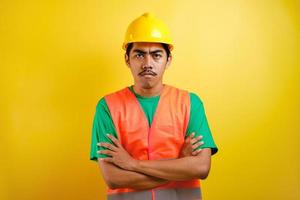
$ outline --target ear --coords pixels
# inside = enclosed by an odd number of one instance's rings
[[[169,67],[172,61],[172,55],[170,54],[167,60],[166,67],[166,69]]]
[[[125,52],[124,56],[125,62],[128,67],[130,67],[129,61],[129,57]]]

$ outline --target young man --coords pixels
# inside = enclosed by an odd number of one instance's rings
[[[181,90],[163,83],[163,74],[172,61],[171,53],[173,46],[168,30],[164,23],[151,14],[146,13],[129,24],[123,46],[125,52],[125,62],[130,69],[134,80],[134,85],[105,96],[97,104],[93,127],[90,159],[98,161],[104,179],[108,186],[108,200],[126,200],[130,199],[147,200],[188,200],[201,199],[201,192],[199,179],[204,179],[208,176],[211,164],[211,156],[218,151],[212,137],[205,114],[203,104],[196,94]]]

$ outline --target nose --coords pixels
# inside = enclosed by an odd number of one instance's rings
[[[146,54],[144,58],[144,61],[142,66],[143,70],[150,69],[154,68],[153,67],[152,64],[151,55],[147,54]]]

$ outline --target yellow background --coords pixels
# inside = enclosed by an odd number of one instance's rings
[[[0,199],[7,200],[21,199],[26,200],[40,199],[47,200],[86,199],[93,200],[105,198],[105,186],[96,163],[89,160],[92,122],[96,104],[102,96],[132,83],[131,75],[123,60],[122,40],[129,22],[146,11],[154,12],[169,25],[175,42],[173,63],[166,73],[165,78],[166,83],[198,93],[203,101],[215,140],[219,147],[219,153],[214,156],[210,176],[203,183],[203,194],[205,200],[227,199],[236,200],[271,199],[300,200],[299,121],[300,14],[300,1],[261,0],[163,1],[109,1],[91,0],[7,1],[1,0],[0,5],[0,146],[1,150]]]

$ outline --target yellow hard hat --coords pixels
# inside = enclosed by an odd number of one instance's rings
[[[128,26],[123,45],[123,49],[126,50],[128,43],[137,42],[147,42],[164,43],[169,45],[170,52],[173,48],[173,44],[170,35],[168,27],[166,26],[164,22],[158,19],[151,13],[144,13],[144,14],[136,19]]]

